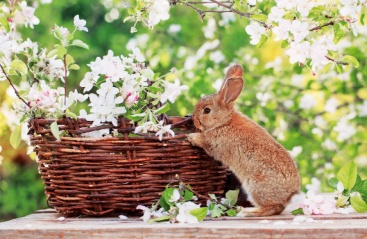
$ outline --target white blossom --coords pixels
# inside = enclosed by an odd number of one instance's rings
[[[133,52],[133,54],[130,54],[130,58],[131,57],[137,58],[135,59],[140,62],[144,62],[145,60],[144,56],[141,53],[140,49],[137,47],[136,47],[132,50]]]
[[[309,29],[308,31],[309,24],[306,22],[302,22],[298,20],[294,20],[292,23],[290,30],[291,33],[293,34],[295,42],[300,42],[305,39],[305,37],[309,35]]]
[[[275,39],[273,40],[276,41],[283,40],[287,40],[289,37],[289,32],[292,24],[291,23],[289,20],[282,20],[279,22],[279,26],[276,26],[272,28],[273,33],[277,35]]]
[[[277,7],[272,7],[271,10],[271,12],[268,16],[269,20],[270,20],[274,22],[280,22],[284,19],[281,18],[284,16],[285,12],[285,10],[283,9],[281,9]]]
[[[358,114],[360,117],[364,117],[367,116],[367,100],[365,100],[364,99],[363,104],[360,104],[356,106],[357,110],[358,110]]]
[[[181,223],[198,223],[198,218],[192,215],[191,215],[190,211],[194,209],[200,208],[200,205],[198,205],[192,202],[185,202],[183,205],[179,204],[176,205],[179,207],[179,213],[175,219]]]
[[[303,109],[310,109],[314,107],[315,105],[316,107],[317,102],[313,95],[307,93],[303,95],[300,102],[299,107]]]
[[[322,144],[323,147],[329,150],[336,150],[337,148],[337,147],[336,143],[331,140],[328,138],[327,139]]]
[[[351,125],[349,124],[347,119],[346,118],[342,118],[333,129],[335,131],[339,133],[337,139],[339,141],[344,141],[348,139],[356,133],[356,129]]]
[[[13,20],[16,22],[24,22],[26,28],[29,25],[33,30],[34,26],[34,25],[38,25],[40,23],[39,19],[35,16],[34,17],[35,8],[28,6],[26,1],[19,2],[19,4],[22,11],[20,13],[16,14],[16,16]]]
[[[259,43],[261,38],[261,35],[264,34],[265,34],[265,29],[264,27],[259,25],[257,22],[253,22],[253,23],[247,26],[245,30],[251,37],[251,41],[249,42],[253,45],[255,45]]]
[[[278,7],[280,8],[284,8],[288,10],[292,10],[291,9],[296,7],[297,5],[297,1],[295,0],[276,0],[277,4]]]
[[[79,15],[76,15],[74,18],[74,24],[78,30],[88,32],[88,28],[85,27],[86,23],[86,20],[80,19],[79,20]]]
[[[162,20],[166,20],[169,19],[169,12],[168,14],[170,7],[169,2],[166,0],[154,0],[154,2],[151,6],[148,11],[149,13],[149,24],[150,28],[153,28],[153,26],[159,23],[161,19]]]
[[[160,129],[156,134],[156,136],[158,136],[160,141],[162,141],[163,136],[165,133],[169,133],[170,134],[174,137],[175,135],[174,131],[171,130],[171,125],[166,125],[168,126],[164,126],[160,127]]]
[[[305,63],[307,58],[309,57],[310,44],[307,40],[306,42],[299,43],[293,42],[289,45],[292,46],[284,53],[289,56],[290,56],[290,63],[293,64],[298,62],[301,63]]]
[[[338,100],[335,98],[330,98],[332,99],[328,99],[324,107],[324,110],[327,112],[331,113],[335,113],[336,110],[338,105]]]
[[[161,96],[160,101],[161,103],[165,103],[168,100],[173,103],[174,103],[176,98],[180,95],[182,90],[187,90],[189,87],[185,85],[180,85],[180,83],[179,79],[176,78],[174,83],[171,83],[167,81],[165,83],[165,91]]]

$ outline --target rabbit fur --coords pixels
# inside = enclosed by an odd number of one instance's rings
[[[220,161],[231,169],[238,178],[247,194],[249,201],[255,206],[252,208],[242,208],[238,216],[250,217],[275,215],[281,213],[294,195],[300,191],[301,180],[296,163],[284,147],[280,144],[262,127],[246,116],[234,109],[234,102],[240,94],[243,88],[244,82],[242,78],[243,71],[241,65],[234,65],[227,72],[221,88],[217,93],[201,98],[195,106],[193,114],[193,120],[195,125],[201,132],[189,134],[188,140],[194,145],[202,148],[211,156]]]

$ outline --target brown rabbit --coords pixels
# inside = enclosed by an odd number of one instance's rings
[[[248,217],[259,216],[266,216],[280,214],[285,208],[291,199],[293,195],[298,193],[300,189],[300,177],[296,163],[283,146],[276,141],[267,131],[252,120],[234,109],[234,102],[240,94],[243,88],[244,82],[242,78],[243,71],[241,65],[234,65],[227,72],[221,88],[218,93],[203,97],[199,100],[194,109],[193,118],[195,126],[200,129],[201,133],[191,133],[188,138],[191,143],[202,148],[211,156],[220,161],[231,169],[237,176],[247,194],[249,201],[256,207],[250,208],[243,208],[239,215]]]

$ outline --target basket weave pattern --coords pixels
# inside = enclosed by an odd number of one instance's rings
[[[186,134],[180,132],[174,137],[166,137],[161,141],[155,136],[130,137],[129,134],[135,130],[130,120],[120,118],[118,127],[110,125],[91,127],[92,123],[82,119],[65,118],[58,120],[59,130],[67,130],[69,137],[61,137],[61,141],[57,141],[51,133],[50,124],[55,120],[49,120],[36,118],[31,120],[29,133],[31,137],[31,143],[35,148],[40,165],[39,172],[44,180],[45,190],[48,197],[47,201],[50,207],[67,216],[82,215],[90,215],[97,216],[115,213],[134,213],[137,205],[150,206],[160,198],[161,193],[167,185],[176,179],[176,173],[186,183],[191,185],[194,190],[200,194],[214,193],[219,196],[223,196],[227,178],[227,169],[205,153],[202,149],[193,146],[185,140]],[[113,137],[91,138],[82,137],[81,134],[106,128],[123,133],[123,137]],[[191,118],[171,117],[167,119],[173,128],[179,128],[183,131],[194,131]]]

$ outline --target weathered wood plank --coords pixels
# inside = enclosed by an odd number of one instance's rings
[[[124,238],[208,238],[212,239],[251,238],[295,238],[299,239],[308,238],[346,238],[351,239],[356,238],[367,238],[367,213],[357,213],[344,215],[340,214],[326,215],[316,215],[311,217],[315,220],[312,224],[304,222],[297,225],[291,220],[295,217],[289,213],[298,206],[299,202],[290,205],[281,215],[268,217],[256,218],[237,218],[225,217],[217,219],[207,218],[204,221],[197,224],[175,224],[159,223],[149,224],[144,222],[138,217],[122,220],[117,217],[111,217],[95,218],[89,217],[79,218],[75,217],[67,218],[61,222],[57,219],[62,216],[51,209],[41,210],[33,214],[6,222],[0,224],[0,239],[45,238]],[[266,224],[258,222],[266,219],[270,222]],[[284,224],[276,224],[282,220]]]

